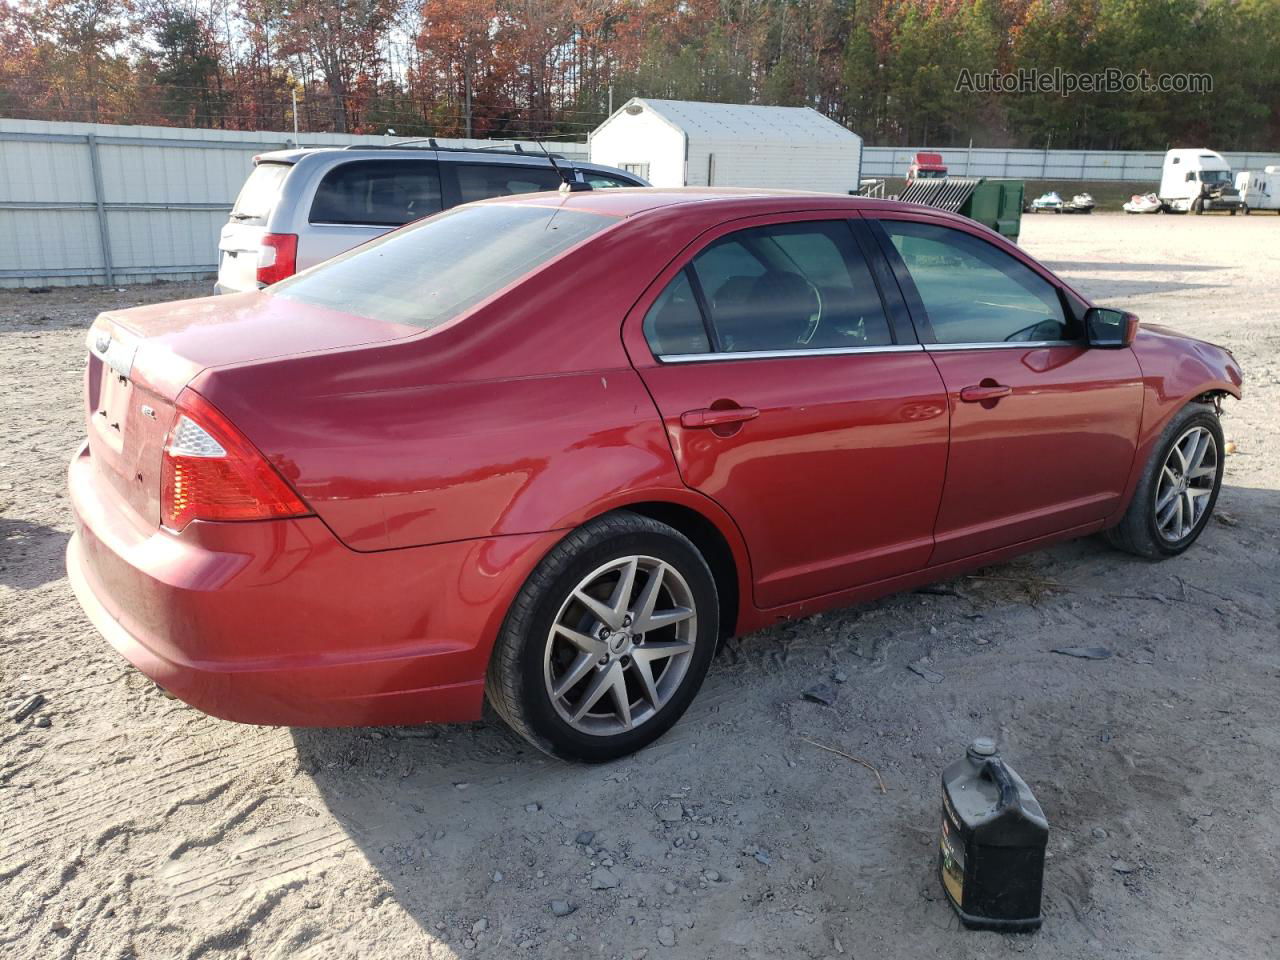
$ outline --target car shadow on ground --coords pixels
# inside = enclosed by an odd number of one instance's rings
[[[0,584],[22,590],[33,589],[63,577],[65,573],[64,556],[70,536],[67,532],[43,525],[12,518],[0,517]]]
[[[868,772],[853,766],[850,779],[862,793],[836,788],[827,799],[800,784],[812,758],[792,753],[795,730],[787,730],[800,690],[831,667],[813,650],[841,646],[840,656],[867,664],[843,689],[841,710],[853,710],[825,737],[887,736],[854,706],[876,683],[917,682],[923,692],[941,691],[905,671],[923,651],[942,647],[942,665],[955,684],[972,653],[929,638],[939,610],[987,636],[1007,637],[987,673],[1008,662],[1009,684],[1020,676],[1015,665],[1051,643],[1054,632],[1025,631],[1050,609],[1055,617],[1075,616],[1064,609],[1110,603],[1099,638],[1119,629],[1139,601],[1188,607],[1198,602],[1256,624],[1268,601],[1262,567],[1226,587],[1213,572],[1244,563],[1266,566],[1266,548],[1273,554],[1280,500],[1274,490],[1224,486],[1217,513],[1191,555],[1169,564],[1152,564],[1109,549],[1100,537],[1077,539],[956,580],[939,590],[897,595],[735,640],[722,652],[695,703],[672,732],[636,756],[601,766],[568,765],[545,757],[492,717],[475,724],[292,732],[301,768],[315,784],[339,831],[333,841],[350,845],[388,883],[397,902],[426,934],[459,953],[482,956],[596,954],[591,937],[625,944],[637,922],[644,933],[634,942],[651,948],[656,913],[678,926],[685,915],[672,895],[673,877],[699,904],[683,908],[706,929],[750,909],[751,883],[804,882],[805,870],[842,872],[859,896],[902,897],[904,884],[928,892],[933,886],[932,825],[914,806],[930,807],[901,770],[889,791],[899,797],[886,807]],[[933,748],[974,723],[963,695],[930,708],[922,701],[923,740],[936,764]],[[1107,811],[1075,809],[1089,784],[1057,779],[1045,783],[1043,795],[1069,829],[1087,831]],[[952,921],[939,898],[909,889],[902,920],[943,927]],[[1046,896],[1075,906],[1091,897],[1091,883],[1056,879]],[[808,840],[809,822],[752,830],[777,811],[799,807],[813,822],[817,840]],[[682,875],[679,867],[705,845],[709,831],[724,835],[722,846]],[[757,766],[771,755],[800,756],[800,770]],[[739,885],[705,881],[708,864]],[[839,826],[860,814],[871,818],[862,830]],[[1028,681],[1028,699],[1057,696]],[[753,852],[761,836],[772,836],[777,849]],[[743,764],[741,789],[723,764]],[[820,913],[836,889],[811,905]],[[756,744],[749,757],[732,745]],[[768,686],[744,693],[746,680]]]

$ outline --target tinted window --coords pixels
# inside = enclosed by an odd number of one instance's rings
[[[452,210],[404,230],[389,233],[271,287],[271,294],[358,315],[429,328],[442,324],[581,241],[617,222],[616,218],[544,207],[498,204]]]
[[[914,281],[937,343],[976,343],[1074,340],[1074,324],[1068,320],[1055,287],[1020,261],[992,245],[966,232],[924,223],[885,220],[881,221]]]
[[[700,283],[721,350],[732,352],[866,347],[893,343],[879,295],[867,266],[857,250],[848,227],[842,220],[774,225],[741,231],[717,240],[693,260],[693,268]]]
[[[345,163],[328,172],[319,185],[308,217],[312,223],[352,224],[398,226],[440,211],[442,207],[438,170],[435,161],[389,160],[370,160]]]
[[[675,277],[647,313],[644,322],[644,333],[655,355],[668,356],[706,353],[711,351],[702,315],[697,303],[686,270]]]
[[[485,164],[481,163],[459,163],[451,165],[457,177],[461,203],[516,194],[558,189],[561,183],[559,175],[550,167]]]
[[[231,219],[237,222],[257,224],[261,225],[265,223],[278,197],[283,181],[292,168],[290,164],[270,163],[263,163],[256,165],[240,191],[231,214]]]

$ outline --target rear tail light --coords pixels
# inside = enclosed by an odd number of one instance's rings
[[[179,397],[176,404],[178,416],[170,432],[163,453],[162,486],[162,514],[164,526],[179,532],[192,520],[231,521],[256,520],[307,515],[310,509],[250,441],[204,398],[188,388]]]
[[[297,235],[269,233],[263,236],[260,242],[256,278],[259,283],[269,285],[293,275],[296,271]]]

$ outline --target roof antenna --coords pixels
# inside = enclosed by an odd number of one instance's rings
[[[541,140],[535,137],[534,141],[541,149],[562,181],[560,192],[573,192],[592,191],[592,186],[584,180],[575,179],[573,175],[577,173],[576,169],[571,163],[568,171],[560,167],[553,154],[548,151]]]

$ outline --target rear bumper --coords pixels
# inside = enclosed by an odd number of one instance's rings
[[[303,726],[347,726],[467,721],[479,718],[489,653],[507,608],[532,568],[560,535],[555,533],[484,539],[374,553],[355,553],[341,544],[318,518],[239,523],[192,523],[179,536],[141,523],[96,478],[87,450],[72,460],[69,483],[77,528],[66,553],[69,580],[88,617],[117,651],[142,672],[182,700],[211,715],[239,722]]]

